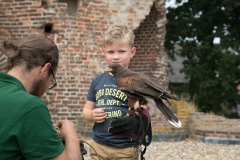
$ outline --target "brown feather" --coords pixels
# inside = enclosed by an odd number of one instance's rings
[[[173,125],[177,127],[181,127],[181,123],[174,113],[164,104],[162,100],[164,100],[168,102],[168,99],[178,100],[176,97],[168,93],[162,89],[162,87],[159,82],[156,81],[143,74],[132,71],[131,70],[127,68],[123,68],[120,64],[115,64],[108,67],[107,71],[111,72],[115,77],[117,82],[118,87],[128,96],[129,110],[134,107],[135,104],[138,100],[139,104],[139,109],[142,105],[146,105],[148,103],[147,99],[151,99],[154,103],[155,101],[155,106],[160,110],[169,122]]]

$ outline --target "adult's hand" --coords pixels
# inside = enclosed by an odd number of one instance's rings
[[[58,122],[55,127],[57,131],[58,134],[63,141],[64,141],[68,138],[75,137],[77,137],[77,135],[74,125],[75,124],[68,120],[62,120]]]
[[[67,120],[61,120],[55,127],[58,134],[62,140],[63,141],[65,142],[65,150],[58,156],[51,160],[82,160],[82,157],[80,148],[79,144],[80,142],[75,129],[74,125],[71,121]]]

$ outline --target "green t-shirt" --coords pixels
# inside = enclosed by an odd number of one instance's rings
[[[28,94],[25,89],[21,82],[14,77],[4,73],[0,73],[0,160],[22,160],[26,159],[33,160],[47,160],[55,157],[59,155],[64,150],[64,146],[56,131],[54,129],[49,112],[46,106],[40,98],[32,95]]]

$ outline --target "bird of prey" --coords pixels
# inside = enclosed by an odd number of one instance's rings
[[[113,74],[117,82],[118,87],[122,91],[127,95],[128,99],[129,110],[132,110],[133,106],[135,109],[136,105],[136,103],[139,108],[143,105],[145,105],[149,102],[153,103],[161,112],[172,125],[178,128],[180,128],[182,124],[175,114],[171,111],[163,101],[163,100],[169,103],[168,99],[178,100],[175,96],[171,95],[162,89],[161,85],[156,81],[152,79],[150,79],[147,75],[140,73],[135,72],[130,70],[130,69],[122,67],[120,64],[112,64],[114,65],[109,65],[105,70]]]

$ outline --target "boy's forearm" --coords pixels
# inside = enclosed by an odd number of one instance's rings
[[[92,110],[87,108],[84,108],[83,111],[83,118],[88,121],[91,122],[93,122],[92,114]]]

